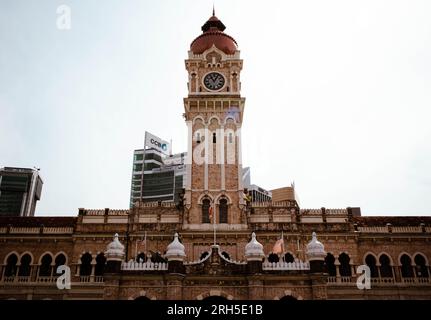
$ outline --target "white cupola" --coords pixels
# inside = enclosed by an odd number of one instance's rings
[[[165,257],[166,257],[168,261],[184,261],[185,256],[186,256],[185,252],[185,248],[183,244],[179,241],[178,237],[178,233],[175,233],[174,238],[174,239],[167,247],[167,251]]]
[[[107,261],[122,261],[124,258],[125,254],[124,249],[124,245],[120,243],[118,234],[117,232],[114,236],[114,237],[112,242],[108,244],[107,249],[105,252],[106,258],[107,256]]]
[[[245,257],[247,261],[262,261],[262,260],[265,256],[263,249],[263,245],[256,240],[256,235],[253,231],[251,240],[245,247]]]
[[[321,242],[317,240],[317,236],[315,232],[313,232],[312,235],[312,240],[307,244],[306,253],[307,257],[309,261],[319,260],[323,261],[326,256],[326,253],[324,249],[324,245]]]

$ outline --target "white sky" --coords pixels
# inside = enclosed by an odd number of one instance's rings
[[[216,14],[227,27],[226,32],[237,40],[245,65],[241,76],[243,93],[247,100],[243,128],[243,163],[251,168],[252,182],[268,189],[290,185],[294,180],[303,208],[361,206],[363,215],[431,215],[431,0],[385,1],[374,0],[350,1],[262,1],[216,0]],[[79,0],[41,1],[2,0],[0,4],[0,166],[40,167],[45,184],[36,215],[77,215],[77,208],[128,208],[133,150],[142,147],[145,129],[167,140],[172,138],[174,152],[186,151],[186,126],[182,117],[187,78],[184,63],[191,41],[201,33],[200,26],[211,16],[212,0],[114,1]],[[72,8],[72,29],[68,31],[57,30],[57,7],[62,3]]]

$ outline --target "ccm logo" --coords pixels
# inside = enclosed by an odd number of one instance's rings
[[[167,145],[163,143],[163,144],[153,139],[151,139],[150,142],[155,145],[162,149],[162,150],[166,151],[167,149]]]

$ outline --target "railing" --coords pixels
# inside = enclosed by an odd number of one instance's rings
[[[406,284],[427,285],[431,285],[431,281],[429,277],[404,277],[398,282],[392,277],[383,277],[379,278],[377,277],[375,278],[371,278],[371,284],[378,285],[385,285]],[[356,277],[346,276],[330,276],[326,279],[328,284],[333,285],[354,284],[356,281]]]
[[[81,276],[79,277],[80,281],[80,282],[87,283],[91,282],[91,276]]]
[[[423,277],[419,277],[417,278],[416,279],[417,283],[425,284],[429,284],[431,282],[430,279],[431,278]]]
[[[44,227],[43,229],[43,233],[46,234],[68,234],[73,233],[73,227]]]
[[[56,282],[57,278],[52,276],[38,276],[36,280],[36,282],[43,283],[51,283]]]
[[[131,260],[128,262],[123,262],[121,268],[122,270],[129,271],[152,271],[159,270],[161,271],[168,270],[168,264],[163,262],[159,263],[154,263],[150,261],[144,262],[138,262]]]
[[[360,232],[369,233],[388,233],[388,228],[386,227],[381,227],[375,226],[377,227],[358,227],[358,229]]]
[[[371,283],[378,284],[394,284],[395,282],[394,278],[390,277],[385,277],[381,278],[371,278]]]
[[[423,229],[422,226],[394,226],[390,227],[386,226],[361,226],[357,228],[360,232],[367,233],[423,233]],[[431,230],[429,230],[427,226],[425,229],[426,232],[430,232]]]
[[[15,276],[6,276],[4,277],[3,278],[3,282],[8,283],[14,282],[15,280]]]
[[[2,283],[34,283],[45,284],[52,284],[56,282],[58,278],[59,277],[52,275],[54,276],[37,276],[36,279],[32,280],[30,276],[13,276],[3,277],[0,281]],[[104,281],[104,277],[102,276],[79,276],[79,282],[84,283],[103,283]]]
[[[262,265],[263,270],[272,270],[276,271],[281,270],[309,270],[310,268],[309,263],[307,262],[298,261],[289,263],[280,261],[278,262],[271,262],[265,261]]]
[[[160,201],[162,202],[155,201],[151,201],[153,202],[140,202],[138,206],[140,208],[145,208],[162,207],[171,208],[176,207],[176,203],[174,202]]]
[[[294,207],[295,205],[295,201],[285,201],[275,202],[268,201],[264,202],[251,202],[251,207],[256,208],[275,207]]]
[[[353,280],[354,279],[350,276],[341,276],[340,278],[340,282],[343,283],[351,283]]]
[[[303,215],[322,215],[322,210],[320,209],[300,209],[300,214]]]
[[[422,233],[422,227],[418,226],[393,226],[392,229],[392,233]]]
[[[17,278],[17,282],[23,283],[24,282],[30,282],[31,278],[30,276],[18,276]]]
[[[85,213],[85,215],[90,216],[104,216],[106,212],[106,210],[104,209],[84,209]],[[130,210],[126,209],[109,209],[108,211],[108,215],[119,216],[125,216],[129,214]]]
[[[38,227],[11,227],[10,229],[10,233],[13,234],[24,234],[22,233],[29,234],[36,234],[40,232],[40,228]]]

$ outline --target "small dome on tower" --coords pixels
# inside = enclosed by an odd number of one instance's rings
[[[178,233],[175,233],[174,238],[174,239],[167,247],[167,251],[165,256],[168,260],[169,261],[175,260],[179,261],[183,261],[186,255],[185,252],[185,248],[183,244],[179,241],[178,237]]]
[[[265,256],[263,249],[263,245],[256,240],[256,235],[253,231],[251,240],[245,247],[245,256],[247,261],[262,261],[262,260]]]
[[[190,50],[195,54],[201,54],[205,51],[212,47],[213,45],[225,53],[230,55],[234,54],[237,49],[237,45],[236,41],[232,37],[228,35],[223,32],[226,28],[224,24],[215,16],[215,13],[213,9],[213,14],[208,20],[201,28],[203,33],[199,36],[191,43]]]
[[[118,234],[117,232],[114,236],[114,237],[112,242],[108,244],[107,249],[105,252],[108,261],[111,260],[123,260],[124,256],[125,256],[124,247],[125,246],[120,243]]]
[[[326,253],[324,249],[324,245],[319,241],[317,240],[317,236],[315,232],[313,232],[312,235],[312,239],[307,245],[306,254],[308,258],[309,261],[318,260],[324,260]]]

